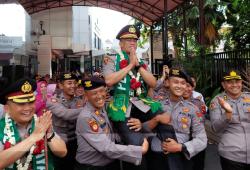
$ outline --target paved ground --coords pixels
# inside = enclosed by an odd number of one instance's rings
[[[220,162],[217,150],[217,145],[213,144],[208,144],[206,152],[205,165],[205,170],[221,170]]]
[[[215,144],[208,144],[207,147],[206,151],[205,164],[205,170],[221,170],[220,161],[219,156],[217,150],[217,145]],[[209,143],[218,143],[219,141],[219,136],[214,133],[211,128],[211,124],[209,120],[206,120],[205,125],[207,135]]]

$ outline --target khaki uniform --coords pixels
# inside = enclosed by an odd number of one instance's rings
[[[127,146],[123,145],[115,144],[116,137],[114,133],[110,122],[108,118],[105,110],[97,111],[89,102],[84,107],[78,118],[77,123],[76,130],[78,146],[76,157],[77,162],[84,165],[100,166],[101,167],[105,166],[117,159],[129,162],[137,165],[140,164],[142,157],[142,150],[141,146],[137,146],[129,145]]]
[[[215,97],[212,101],[210,107],[210,114],[212,127],[215,132],[221,135],[219,144],[218,148],[219,152],[219,155],[227,159],[237,162],[248,164],[250,164],[250,93],[242,92],[241,96],[237,100],[232,99],[224,92],[218,95],[218,96],[223,98],[231,105],[233,109],[232,120],[226,120],[225,110],[221,108],[220,104],[218,103],[218,99]]]

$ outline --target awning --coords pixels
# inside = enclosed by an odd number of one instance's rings
[[[164,0],[18,0],[18,1],[30,15],[41,11],[53,8],[63,7],[70,6],[88,6],[105,8],[121,12],[137,19],[143,22],[147,25],[152,25],[160,20],[164,15]],[[167,0],[167,11],[170,12],[177,8],[180,5],[187,0]]]

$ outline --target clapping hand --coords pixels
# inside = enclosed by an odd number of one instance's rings
[[[52,126],[52,121],[51,117],[52,117],[51,111],[45,111],[42,116],[39,117],[35,123],[35,128],[32,134],[30,135],[36,140],[34,141],[38,141],[42,139],[46,133],[46,131],[50,131]]]
[[[225,111],[225,112],[227,119],[231,120],[232,115],[233,111],[233,109],[230,104],[223,99],[224,98],[218,97],[217,96],[218,101],[221,106]]]

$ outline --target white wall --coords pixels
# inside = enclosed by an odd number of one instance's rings
[[[40,27],[40,21],[43,21],[43,29],[45,30],[46,34],[51,36],[52,48],[53,49],[71,49],[72,45],[72,8],[70,7],[63,7],[61,8],[56,8],[43,11],[36,13],[31,16],[31,31],[35,32],[37,35],[34,36],[33,34],[32,39],[36,41],[38,35],[42,33]]]
[[[72,48],[73,52],[89,51],[91,48],[91,43],[90,45],[91,39],[90,33],[91,28],[89,22],[89,12],[88,7],[80,6],[73,6],[72,9],[73,15],[72,28],[73,32],[72,39]],[[91,23],[91,20],[90,21]]]

